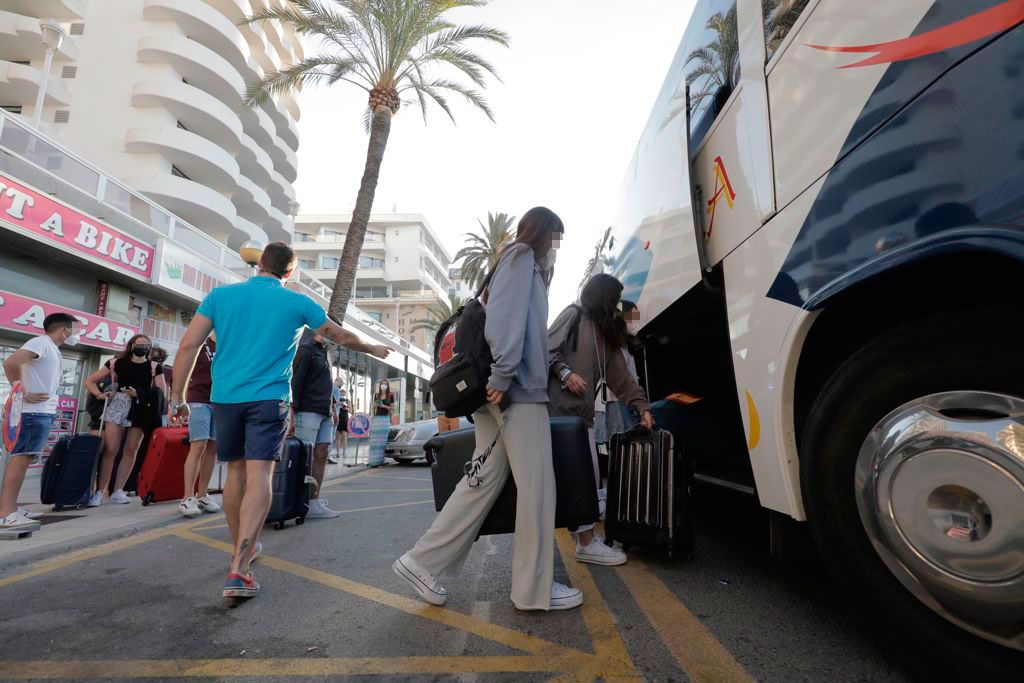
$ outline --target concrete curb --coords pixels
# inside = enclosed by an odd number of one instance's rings
[[[124,526],[109,530],[92,533],[77,538],[70,542],[18,553],[10,557],[0,556],[0,578],[11,570],[97,545],[133,536],[143,532],[176,524],[183,524],[196,521],[186,519],[176,514],[170,514],[165,517],[151,519],[129,527]],[[345,478],[372,469],[364,465],[357,465],[336,471],[325,476],[325,483]],[[6,541],[6,543],[17,543],[17,541]]]

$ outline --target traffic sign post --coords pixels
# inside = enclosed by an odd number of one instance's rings
[[[368,415],[357,413],[350,417],[348,425],[349,439],[355,439],[355,451],[354,462],[344,464],[347,466],[359,465],[359,445],[362,440],[368,439],[370,435],[371,421]]]

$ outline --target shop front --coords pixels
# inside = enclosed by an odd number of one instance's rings
[[[79,310],[0,289],[0,364],[31,338],[43,334],[43,321],[48,314],[65,311],[79,318],[83,332],[79,345],[73,348],[65,347],[61,348],[62,370],[59,393],[60,397],[57,419],[46,448],[47,454],[58,437],[84,430],[88,420],[84,415],[85,394],[83,387],[83,379],[98,367],[103,358],[123,348],[126,341],[139,331],[138,327]],[[6,376],[0,373],[0,403],[5,402],[11,388]]]

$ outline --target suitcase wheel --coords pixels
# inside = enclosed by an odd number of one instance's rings
[[[151,492],[147,493],[145,497],[141,500],[143,506],[147,506],[154,502],[154,494],[151,490]]]
[[[52,512],[59,512],[63,510],[65,506],[55,504],[52,509]]]
[[[296,525],[300,525],[304,524],[305,517],[300,517],[296,518]]]
[[[272,526],[276,530],[280,530],[284,528],[284,523],[280,521],[276,521],[278,522],[274,522]]]

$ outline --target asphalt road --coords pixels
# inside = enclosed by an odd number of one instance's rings
[[[0,680],[101,680],[144,678],[150,681],[191,679],[338,680],[376,674],[394,680],[562,680],[623,679],[721,681],[894,681],[909,680],[837,596],[835,588],[813,557],[783,564],[767,557],[763,520],[743,498],[704,492],[699,500],[697,556],[690,562],[670,562],[653,553],[631,553],[631,562],[623,568],[588,567],[574,562],[567,533],[560,531],[556,578],[583,587],[587,602],[581,610],[548,614],[518,613],[509,602],[511,536],[480,539],[459,579],[446,581],[451,597],[444,610],[424,605],[391,573],[390,565],[429,526],[434,515],[428,467],[389,467],[334,480],[326,495],[343,516],[264,532],[265,557],[255,566],[263,591],[258,598],[231,608],[219,596],[230,552],[228,532],[220,515],[173,525],[0,573]]]

